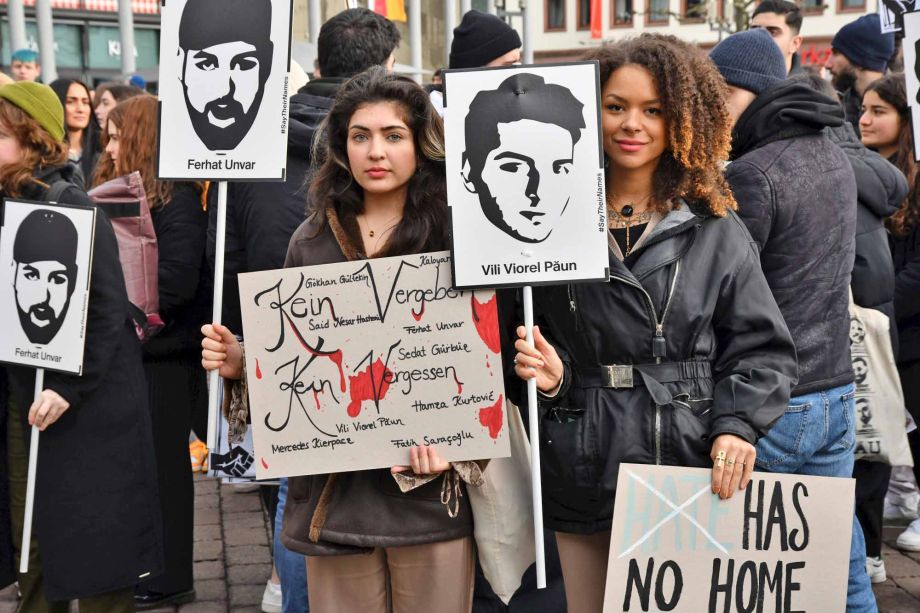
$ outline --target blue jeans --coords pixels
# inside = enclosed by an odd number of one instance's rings
[[[280,578],[282,593],[282,613],[305,613],[309,612],[305,556],[286,549],[281,542],[282,520],[284,512],[288,487],[288,478],[282,478],[279,482],[278,502],[275,519],[274,530],[273,558],[275,567]]]
[[[854,464],[855,428],[854,384],[843,386],[791,398],[785,413],[757,446],[756,468],[764,471],[818,476],[851,478]],[[866,559],[864,535],[854,513],[851,546],[846,613],[877,613],[877,607],[871,585],[865,569]]]

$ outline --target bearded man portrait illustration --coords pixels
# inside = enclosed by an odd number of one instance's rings
[[[179,27],[179,46],[177,56],[180,66],[179,73],[189,117],[197,136],[208,149],[214,151],[229,151],[235,149],[250,131],[260,108],[266,82],[270,73],[274,48],[271,38],[272,7],[270,0],[189,0],[184,7]]]
[[[66,318],[76,283],[78,234],[72,221],[61,213],[46,209],[39,209],[26,216],[17,231],[13,246],[13,280],[15,300],[21,328],[31,343],[46,345],[55,338]]]

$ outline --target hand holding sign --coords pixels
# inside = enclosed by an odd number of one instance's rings
[[[438,474],[450,469],[450,463],[443,460],[440,456],[436,448],[432,446],[420,445],[422,446],[413,446],[410,450],[410,466],[395,466],[391,468],[391,473],[398,473],[405,472],[411,469],[415,474],[419,475]]]
[[[28,419],[28,423],[42,431],[55,422],[69,409],[70,403],[64,399],[56,392],[50,389],[44,389],[34,400],[29,412]]]
[[[754,468],[756,453],[755,447],[740,437],[730,434],[724,434],[717,437],[713,443],[711,453],[714,464],[712,474],[712,492],[719,495],[723,500],[731,498],[737,488],[744,490],[750,481]]]
[[[556,389],[559,385],[563,375],[564,367],[562,362],[552,345],[547,342],[540,331],[538,326],[533,326],[534,346],[526,341],[526,330],[524,326],[518,326],[517,331],[518,339],[515,343],[515,348],[518,352],[515,357],[515,373],[525,381],[533,378],[537,378],[537,386],[540,391],[547,392]]]
[[[210,371],[217,369],[221,377],[235,380],[241,378],[243,366],[241,345],[234,335],[228,328],[217,323],[203,325],[201,331],[204,337],[201,342],[202,348],[202,365],[205,370]]]

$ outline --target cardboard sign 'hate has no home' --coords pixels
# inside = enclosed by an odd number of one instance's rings
[[[507,457],[509,448],[504,421],[505,404],[497,318],[497,300],[493,291],[464,291],[451,289],[450,254],[443,252],[243,274],[239,276],[254,446],[258,479],[407,465],[411,445],[433,444],[447,461]]]
[[[711,470],[624,464],[620,468],[612,530],[604,613],[627,611],[671,611],[709,613],[795,611],[842,613],[846,608],[847,585],[853,515],[854,480],[756,472],[750,485],[725,502],[711,493]]]

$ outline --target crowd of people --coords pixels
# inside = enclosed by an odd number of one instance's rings
[[[860,17],[837,32],[827,66],[802,66],[798,56],[803,14],[787,0],[764,0],[756,6],[749,30],[731,35],[707,52],[674,36],[650,34],[604,44],[583,54],[599,64],[601,119],[609,226],[610,282],[535,287],[533,343],[526,341],[516,289],[498,291],[506,395],[520,407],[526,380],[536,379],[541,409],[539,439],[551,589],[537,595],[527,579],[511,603],[527,601],[527,610],[596,613],[602,610],[618,469],[622,462],[711,468],[713,493],[726,500],[747,487],[758,471],[857,479],[847,590],[847,612],[877,611],[871,584],[886,580],[881,537],[886,498],[912,521],[897,540],[899,548],[920,552],[917,499],[912,483],[883,462],[856,460],[856,382],[851,356],[851,304],[887,316],[907,410],[920,421],[920,187],[901,52],[892,34],[882,34],[877,14]],[[285,182],[231,182],[228,189],[222,325],[209,321],[215,255],[217,193],[207,183],[157,180],[157,98],[134,85],[61,79],[43,86],[35,52],[13,53],[13,77],[0,86],[0,196],[92,207],[94,195],[137,173],[158,243],[158,320],[145,336],[130,303],[112,222],[97,214],[82,376],[48,372],[36,398],[34,369],[7,365],[0,369],[0,586],[18,581],[21,612],[65,611],[77,599],[82,611],[133,611],[193,601],[193,471],[207,426],[207,371],[218,370],[224,382],[224,411],[236,416],[249,413],[237,274],[442,250],[451,245],[443,144],[443,85],[424,86],[392,72],[400,31],[384,17],[367,9],[347,9],[321,27],[314,75],[293,74]],[[274,571],[262,601],[265,612],[505,611],[477,564],[474,512],[464,491],[489,480],[488,461],[445,462],[436,447],[416,446],[392,469],[285,478],[263,491],[274,527]],[[519,34],[498,17],[470,10],[454,32],[449,69],[515,65],[521,61]],[[42,431],[29,571],[16,574],[23,525],[29,425]],[[611,385],[610,367],[630,364],[633,386]],[[920,431],[908,436],[920,481]]]

